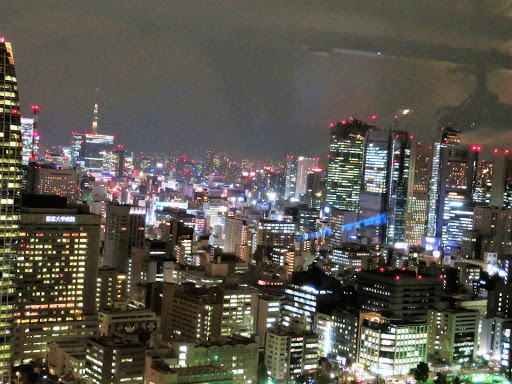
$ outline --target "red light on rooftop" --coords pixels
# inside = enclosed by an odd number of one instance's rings
[[[371,115],[371,120],[376,120],[378,116],[377,115],[373,115],[372,117]]]
[[[332,123],[330,123],[330,127],[334,127],[334,124]]]
[[[5,37],[0,37],[0,41],[1,43],[5,42]]]
[[[400,279],[400,276],[395,276],[395,279],[398,280]]]
[[[347,124],[347,122],[348,121],[344,120],[343,119],[342,124],[346,125],[344,124]]]
[[[418,279],[422,279],[422,276],[420,275],[417,276]]]
[[[398,119],[398,115],[396,115],[395,114],[394,119]]]
[[[494,149],[494,153],[498,153],[498,149]]]
[[[504,153],[507,154],[509,153],[509,150],[505,150]]]

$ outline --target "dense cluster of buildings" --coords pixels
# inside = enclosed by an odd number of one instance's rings
[[[95,104],[91,133],[72,133],[71,145],[40,149],[39,106],[32,107],[33,118],[21,117],[12,46],[0,37],[0,240],[2,248],[0,290],[0,382],[47,383],[223,383],[292,382],[321,375],[338,383],[344,369],[387,377],[411,374],[421,362],[454,370],[479,360],[493,361],[509,372],[512,319],[512,152],[496,148],[489,162],[479,158],[481,147],[462,144],[459,131],[449,126],[441,128],[432,146],[413,145],[413,137],[405,130],[382,130],[354,119],[332,123],[328,159],[324,165],[318,157],[287,156],[284,162],[251,160],[233,161],[227,154],[210,149],[205,159],[192,159],[178,152],[134,154],[115,142],[115,136],[98,133],[99,106]]]

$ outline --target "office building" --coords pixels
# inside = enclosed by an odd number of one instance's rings
[[[87,339],[86,352],[86,363],[85,376],[91,380],[95,384],[138,384],[143,383],[145,362],[145,353],[146,347],[135,338],[127,338],[100,337]]]
[[[210,365],[205,365],[186,367],[175,366],[171,364],[168,359],[165,359],[158,355],[146,358],[146,365],[144,375],[144,383],[155,384],[181,384],[185,383],[190,384],[236,384],[233,379],[234,375],[231,370],[224,369],[212,364]]]
[[[463,232],[471,230],[473,215],[473,193],[476,169],[480,147],[467,147],[460,144],[459,131],[447,127],[443,129],[440,143],[435,143],[434,148],[432,171],[427,229],[427,235],[441,238],[445,251],[453,252],[462,245]]]
[[[428,347],[427,343],[428,333],[428,324],[420,322],[411,322],[404,319],[383,316],[378,313],[369,312],[360,314],[359,327],[359,334],[358,363],[368,369],[372,374],[387,377],[395,375],[405,375],[410,373],[411,369],[415,369],[420,362],[426,362]]]
[[[393,131],[392,135],[390,156],[388,177],[387,198],[386,208],[387,214],[387,243],[392,245],[396,243],[405,241],[405,232],[408,190],[408,183],[410,164],[410,136],[408,132],[402,131]]]
[[[132,247],[142,248],[144,246],[145,232],[145,221],[146,209],[142,207],[126,205],[120,205],[108,204],[106,208],[105,248],[103,265],[113,267],[121,272],[129,272],[128,269],[130,255],[130,251]]]
[[[281,298],[282,297],[268,294],[259,294],[257,302],[256,331],[261,347],[264,347],[266,334],[269,329],[279,324],[281,316]]]
[[[111,267],[99,267],[96,288],[96,306],[97,310],[107,310],[117,308],[122,308],[126,307],[127,301],[127,285],[128,277],[126,273],[122,273]]]
[[[281,383],[296,379],[298,376],[313,372],[317,366],[318,356],[318,337],[315,333],[308,331],[302,331],[285,327],[279,327],[271,329],[267,332],[264,361],[268,376],[275,381]]]
[[[497,253],[500,255],[512,255],[512,209],[507,208],[489,207],[475,207],[474,212],[472,226],[472,231],[477,234],[480,241],[479,252],[475,256],[480,259],[485,252]]]
[[[257,230],[257,245],[265,247],[294,247],[295,241],[296,224],[292,222],[271,220],[259,220]]]
[[[160,320],[153,311],[145,309],[117,310],[113,310],[103,310],[98,312],[98,317],[99,325],[98,327],[100,336],[118,336],[123,337],[130,334],[148,336],[160,329]]]
[[[490,202],[491,206],[508,208],[512,208],[512,156],[508,150],[504,152],[498,151],[494,153],[491,180],[492,185],[490,193]]]
[[[35,153],[38,154],[40,137],[38,133],[34,130],[34,118],[22,117],[21,120],[21,126],[22,148],[22,155],[23,165],[27,166],[31,160],[33,161],[38,159],[33,157]]]
[[[248,242],[248,223],[246,219],[231,218],[227,217],[225,223],[225,228],[224,232],[225,236],[225,241],[224,252],[229,253],[233,253],[243,261],[249,261],[250,252]]]
[[[64,169],[53,166],[32,162],[28,165],[27,186],[27,193],[32,194],[43,194],[56,195],[67,198],[70,203],[75,202],[80,197],[80,175],[78,169]]]
[[[408,182],[409,182],[408,190],[405,235],[405,241],[410,245],[419,245],[423,236],[426,234],[426,229],[428,213],[429,191],[429,186],[431,177],[432,159],[432,149],[428,147],[418,145],[412,148],[410,169]]]
[[[1,143],[0,172],[2,191],[2,199],[0,203],[0,208],[2,212],[2,224],[0,230],[0,242],[2,262],[2,279],[0,285],[0,312],[2,320],[0,324],[0,382],[10,382],[10,372],[12,353],[13,318],[15,293],[15,270],[17,235],[19,226],[21,182],[22,176],[22,148],[20,112],[18,89],[12,46],[4,38],[0,38],[0,67],[4,70],[0,72],[0,121],[0,132],[3,138]]]
[[[358,345],[359,323],[359,312],[354,310],[340,310],[342,309],[333,311],[332,316],[332,337],[331,356],[337,361],[344,366],[350,366],[357,361]]]
[[[15,362],[37,361],[45,358],[47,345],[52,342],[71,340],[90,337],[97,330],[96,307],[96,284],[100,246],[100,217],[89,213],[86,206],[67,207],[65,198],[52,196],[25,195],[22,208],[17,263],[17,308],[14,315],[15,323]]]
[[[176,341],[172,343],[175,356],[179,356],[178,366],[183,366],[214,365],[228,371],[232,371],[235,384],[257,383],[257,378],[259,349],[259,345],[250,339],[241,337],[233,338],[222,337],[222,338],[201,343],[197,343],[184,341]]]
[[[282,302],[282,324],[286,326],[291,326],[295,325],[304,329],[312,330],[313,321],[317,312],[328,313],[338,305],[341,288],[340,282],[333,277],[328,276],[319,268],[313,265],[309,270],[294,272],[290,281],[285,287],[285,295]]]
[[[295,199],[296,193],[297,171],[297,159],[293,156],[287,156],[285,174],[285,199],[289,200],[291,199]]]
[[[188,340],[202,342],[208,341],[210,337],[220,337],[221,333],[221,321],[223,304],[221,291],[217,290],[202,288],[197,288],[192,284],[186,284],[180,285],[174,284],[165,283],[161,284],[155,284],[153,288],[151,308],[160,316],[162,333],[165,338],[180,336]]]
[[[326,203],[332,207],[344,210],[355,211],[359,210],[360,193],[362,185],[365,149],[365,141],[367,137],[368,131],[371,127],[357,120],[339,122],[331,127],[330,144],[328,158],[328,169],[326,195]]]
[[[306,193],[303,200],[305,204],[307,204],[309,208],[319,209],[323,208],[325,197],[324,170],[321,168],[314,168],[310,170],[307,176],[306,183]]]
[[[448,364],[462,364],[474,361],[477,355],[479,340],[479,327],[481,317],[479,311],[474,311],[462,309],[434,309],[428,310],[429,335],[428,339],[429,347],[429,354],[437,358],[441,359]]]
[[[309,173],[314,169],[318,169],[318,158],[307,158],[300,155],[297,159],[297,170],[295,192],[295,198],[299,201],[303,200],[305,195],[307,191],[307,178]]]
[[[259,293],[257,289],[249,287],[246,285],[240,285],[236,286],[221,286],[223,298],[222,318],[221,327],[221,336],[231,337],[237,335],[245,337],[252,337],[256,330],[257,302]]]
[[[391,312],[394,317],[425,318],[428,309],[433,307],[440,300],[443,286],[443,280],[438,276],[421,275],[410,271],[397,269],[393,270],[385,270],[382,268],[378,270],[361,271],[357,277],[359,297],[361,310],[372,312],[380,312],[384,311]]]
[[[363,191],[373,193],[382,194],[387,191],[387,179],[389,163],[390,137],[391,133],[373,128],[369,130],[366,142],[365,155],[363,186]]]
[[[110,170],[112,166],[112,161],[111,154],[114,147],[114,141],[115,137],[111,135],[106,135],[94,133],[73,133],[72,146],[72,164],[73,166],[77,164],[81,166],[84,172],[100,175],[106,174],[110,174]]]

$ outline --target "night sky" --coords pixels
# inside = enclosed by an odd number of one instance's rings
[[[238,157],[270,157],[278,159],[288,154],[325,155],[328,145],[328,123],[354,116],[366,121],[373,115],[380,115],[377,125],[388,128],[394,115],[406,108],[412,112],[400,121],[399,127],[410,131],[419,142],[431,140],[437,124],[436,112],[440,106],[460,104],[475,88],[474,77],[462,75],[452,63],[392,58],[357,52],[327,55],[324,51],[342,46],[347,33],[369,38],[380,36],[479,49],[493,48],[505,52],[511,51],[507,36],[511,30],[491,21],[493,13],[501,18],[510,12],[509,2],[497,0],[481,1],[479,9],[472,8],[476,1],[345,0],[305,1],[196,0],[169,1],[88,1],[82,0],[62,1],[0,0],[0,34],[13,44],[23,113],[29,116],[32,103],[40,106],[40,129],[42,146],[69,145],[72,131],[89,131],[92,120],[93,105],[97,99],[100,105],[99,132],[117,135],[117,142],[134,151],[169,151],[175,148],[188,155],[203,157],[208,145]],[[512,72],[500,70],[490,76],[489,87],[503,102],[512,103]],[[509,136],[505,121],[498,133],[494,127],[475,126],[469,140],[501,141]],[[486,15],[484,21],[475,15]]]

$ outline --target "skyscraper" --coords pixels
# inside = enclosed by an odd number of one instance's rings
[[[389,244],[393,244],[397,242],[403,242],[405,239],[405,230],[407,203],[408,182],[410,162],[410,137],[407,131],[396,131],[392,133],[391,150],[389,163],[387,195],[388,199],[387,204],[388,217],[387,228],[387,239]]]
[[[446,250],[458,247],[462,244],[462,235],[465,230],[471,230],[473,222],[473,193],[475,172],[478,161],[478,152],[480,148],[476,146],[471,147],[460,144],[459,131],[448,127],[443,129],[441,143],[435,145],[431,191],[428,228],[430,232],[433,228],[431,220],[435,219],[435,236],[441,238]]]
[[[297,177],[297,159],[293,156],[287,156],[287,160],[285,174],[285,199],[295,198],[296,185]]]
[[[390,139],[390,132],[373,129],[369,131],[366,143],[363,188],[364,192],[378,193],[382,193],[386,192],[387,173],[388,167],[389,149]]]
[[[0,283],[0,383],[10,382],[10,372],[12,353],[13,318],[14,310],[15,288],[14,278],[16,254],[16,247],[18,239],[22,166],[21,120],[19,103],[18,88],[13,55],[11,44],[7,42],[0,36],[0,131],[2,135],[0,155],[0,185],[2,192],[2,198],[0,202],[1,217],[0,234],[1,264],[2,276]]]
[[[309,173],[312,169],[316,169],[318,166],[318,158],[308,158],[300,156],[297,159],[297,172],[296,179],[295,196],[298,200],[302,200],[307,191],[307,177]]]
[[[142,207],[126,205],[120,205],[108,204],[106,210],[105,248],[103,265],[113,267],[122,272],[128,272],[129,266],[130,251],[132,247],[140,248],[144,248],[145,224],[145,218],[146,210]]]
[[[362,181],[365,149],[365,142],[369,129],[374,127],[362,123],[360,120],[352,120],[348,121],[341,121],[331,127],[330,145],[328,157],[328,164],[327,189],[326,202],[333,207],[345,210],[358,211],[359,209],[360,194]]]
[[[15,334],[14,360],[16,365],[30,360],[37,361],[46,358],[46,349],[50,342],[76,340],[93,335],[97,328],[97,322],[95,300],[96,280],[99,260],[100,242],[100,216],[90,214],[86,206],[67,207],[65,198],[53,196],[24,195],[20,226],[17,271],[17,307],[14,316],[16,325]]]
[[[411,161],[408,183],[409,181],[406,221],[406,236],[405,240],[411,245],[415,245],[420,244],[422,236],[425,235],[428,210],[429,193],[428,193],[431,176],[432,158],[432,147],[423,147],[419,146],[412,148]]]

